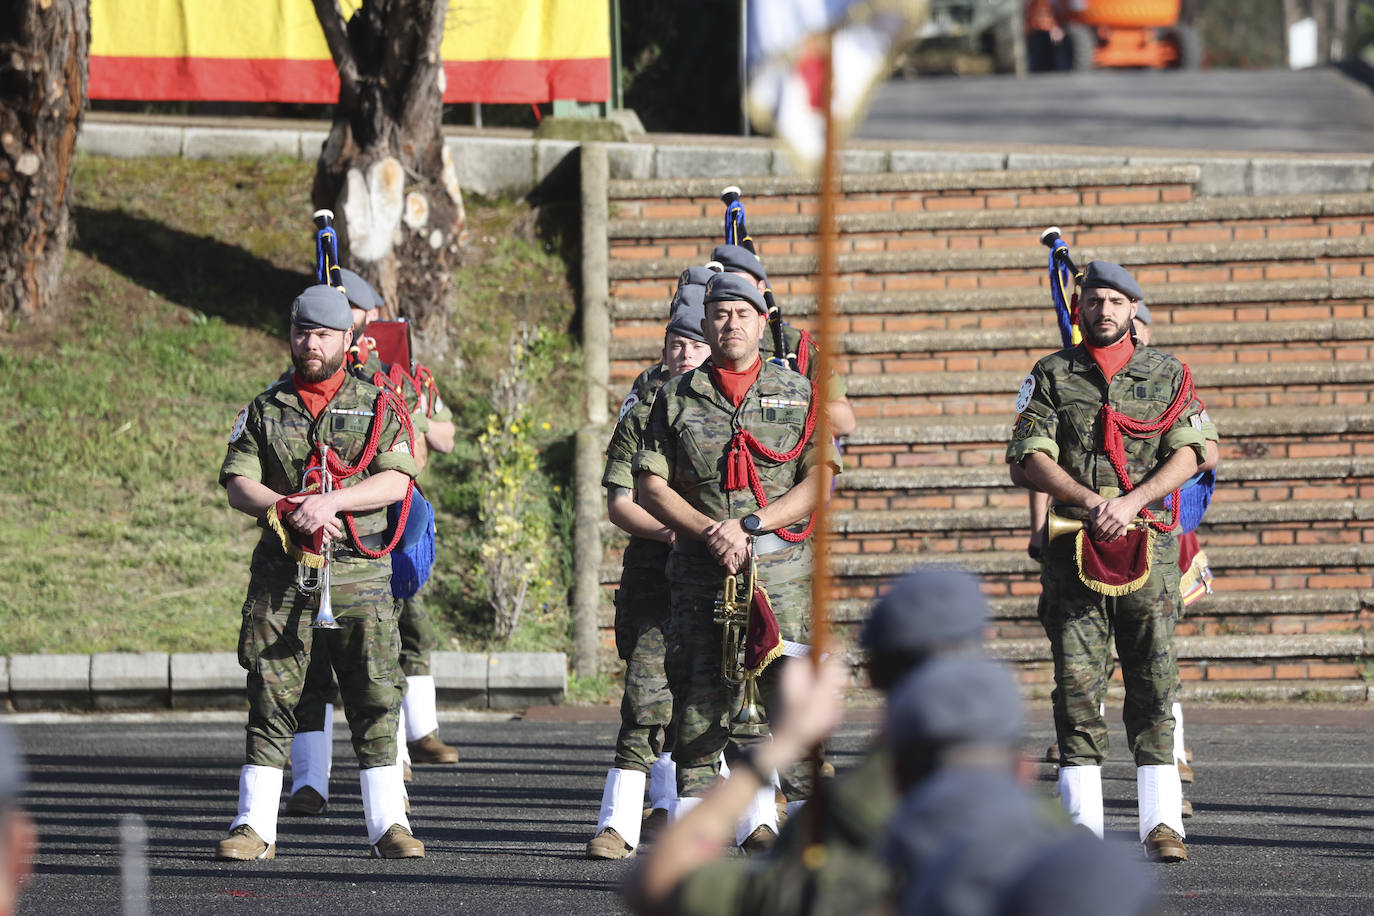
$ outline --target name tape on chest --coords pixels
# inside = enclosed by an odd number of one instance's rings
[[[1015,407],[1015,412],[1019,414],[1023,412],[1029,404],[1036,390],[1036,384],[1033,375],[1028,375],[1021,385],[1018,394]]]
[[[230,433],[228,441],[231,445],[239,440],[243,435],[245,431],[248,412],[248,408],[246,407],[240,411],[235,420]]]

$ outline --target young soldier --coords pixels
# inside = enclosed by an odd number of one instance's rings
[[[616,859],[631,856],[639,844],[646,777],[652,778],[650,798],[653,811],[644,825],[656,831],[667,819],[667,803],[676,795],[671,760],[663,761],[666,747],[671,752],[672,698],[665,669],[665,632],[671,606],[665,570],[674,533],[635,502],[632,459],[642,445],[644,427],[659,386],[646,388],[642,398],[632,393],[611,437],[602,484],[607,489],[608,513],[613,523],[629,534],[616,601],[615,635],[618,652],[627,665],[614,767],[608,772],[595,836],[586,844],[588,858]],[[666,328],[662,365],[664,381],[697,367],[710,355],[702,333],[704,286],[686,285],[678,289],[672,318]]]
[[[762,360],[758,349],[766,326],[766,305],[756,285],[728,272],[712,277],[706,286],[704,336],[711,349],[711,363],[668,382],[653,404],[644,448],[635,456],[634,467],[642,504],[676,535],[668,565],[675,653],[682,677],[674,688],[675,713],[679,723],[674,753],[681,809],[703,794],[718,778],[721,756],[731,738],[727,724],[736,692],[722,680],[722,632],[712,619],[727,575],[748,600],[751,565],[756,557],[758,581],[768,590],[783,640],[805,642],[808,636],[812,553],[808,528],[797,532],[788,528],[809,518],[840,464],[832,445],[813,442],[815,419],[814,386],[802,376]],[[777,835],[771,784],[751,815],[752,828],[741,827],[736,839],[749,848],[768,846]],[[788,801],[804,800],[810,789],[810,773],[796,766],[781,781]],[[771,666],[758,678],[765,705],[771,705],[777,679]]]
[[[247,761],[240,776],[238,815],[217,848],[218,859],[274,858],[282,773],[296,724],[296,710],[314,646],[326,647],[341,690],[359,763],[368,840],[373,855],[384,858],[423,857],[425,847],[409,833],[395,739],[402,693],[397,668],[399,639],[390,587],[390,558],[370,559],[358,551],[343,517],[351,515],[359,543],[378,550],[387,524],[386,507],[403,498],[417,469],[400,418],[385,412],[378,390],[343,371],[344,354],[352,339],[352,319],[345,296],[330,286],[311,286],[296,299],[291,310],[290,344],[294,374],[274,384],[239,414],[219,476],[232,507],[257,519],[264,532],[253,556],[237,655],[248,673]],[[298,587],[299,538],[333,544],[329,594],[340,629],[312,629],[324,591],[304,592]],[[306,470],[323,445],[345,466],[366,465],[332,492],[307,492]],[[377,451],[368,455],[369,430],[380,422]]]

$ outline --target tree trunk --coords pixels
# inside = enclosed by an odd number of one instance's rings
[[[339,72],[341,88],[333,126],[319,158],[312,196],[315,205],[335,211],[343,263],[371,282],[387,301],[386,317],[408,316],[418,348],[433,360],[446,352],[454,269],[466,238],[464,206],[452,162],[441,133],[443,72],[440,54],[447,0],[365,0],[346,24],[335,0],[314,0],[314,5]]]
[[[61,275],[62,261],[69,233],[70,180],[87,87],[90,32],[87,0],[12,0],[0,4],[0,317],[31,316],[47,312],[53,304]]]

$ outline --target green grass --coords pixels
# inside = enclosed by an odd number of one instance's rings
[[[309,221],[313,165],[286,160],[113,160],[82,157],[74,175],[76,236],[67,252],[62,292],[53,315],[0,330],[0,577],[11,585],[0,594],[0,652],[233,651],[256,527],[227,506],[216,478],[234,416],[290,361],[281,336],[290,299],[313,278],[313,231]],[[457,281],[458,365],[434,367],[446,399],[458,408],[459,442],[469,441],[476,416],[485,422],[485,394],[503,351],[503,335],[522,320],[554,328],[570,351],[573,308],[559,233],[537,230],[537,215],[520,203],[468,200],[472,244]],[[469,580],[461,560],[462,541],[471,535],[470,500],[464,494],[470,459],[462,452],[437,458],[425,481],[440,510],[439,598],[428,605],[444,629],[446,647],[482,648],[481,586]],[[566,601],[535,610],[513,641],[520,648],[566,648]],[[536,409],[551,422],[540,441],[550,481],[564,475],[567,427],[552,406],[560,399],[549,389]],[[562,384],[568,369],[554,365],[550,384]]]

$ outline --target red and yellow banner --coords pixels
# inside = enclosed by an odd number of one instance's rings
[[[92,32],[89,91],[91,99],[335,103],[339,97],[337,73],[311,2],[302,0],[90,0]],[[449,0],[442,54],[446,78],[445,102],[538,103],[561,99],[604,102],[609,96],[609,9],[606,0]],[[358,6],[357,0],[342,0],[346,18]]]

